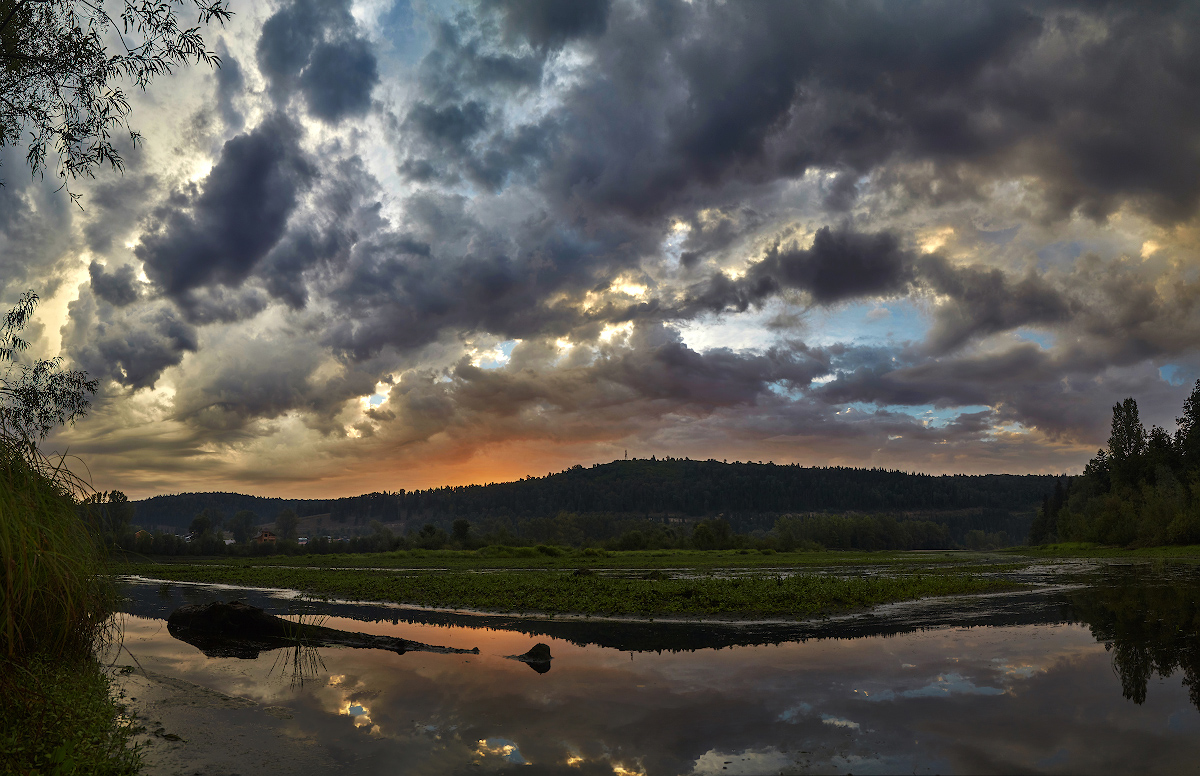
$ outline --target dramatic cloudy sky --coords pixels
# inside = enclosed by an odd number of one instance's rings
[[[47,445],[80,456],[98,487],[121,487],[132,495],[216,489],[279,495],[329,495],[512,478],[631,455],[895,467],[930,472],[1076,472],[1106,439],[1111,404],[1134,395],[1146,420],[1169,428],[1200,367],[1200,9],[1195,3],[841,3],[584,0],[291,0],[235,3],[232,23],[207,33],[225,66],[186,70],[135,96],[133,122],[147,140],[128,152],[128,169],[79,184],[84,211],[23,171],[21,149],[4,150],[0,196],[0,303],[11,304],[25,288],[42,294],[35,345],[101,380],[91,416]]]

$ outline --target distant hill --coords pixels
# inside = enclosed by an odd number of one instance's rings
[[[889,470],[667,459],[634,459],[569,469],[560,473],[503,483],[380,493],[330,500],[266,498],[230,493],[190,493],[156,497],[136,502],[135,522],[142,525],[186,527],[198,512],[209,507],[230,516],[243,508],[258,514],[260,524],[271,522],[280,510],[291,507],[300,516],[328,514],[332,523],[363,526],[373,520],[389,523],[416,521],[444,524],[455,519],[510,522],[553,517],[563,512],[608,514],[640,518],[701,518],[722,515],[743,528],[770,527],[772,516],[786,513],[855,512],[919,515],[958,512],[1020,515],[1023,523],[1030,519],[1044,497],[1053,491],[1055,477],[1048,475],[928,475]]]

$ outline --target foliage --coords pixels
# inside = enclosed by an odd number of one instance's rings
[[[66,187],[69,180],[94,176],[95,168],[107,164],[118,171],[124,167],[121,154],[113,141],[113,133],[122,128],[135,146],[142,136],[129,127],[130,102],[117,82],[124,80],[143,90],[157,77],[189,63],[219,65],[219,58],[206,48],[198,27],[181,27],[176,10],[185,6],[184,0],[125,0],[116,19],[109,13],[105,3],[82,0],[0,0],[0,146],[20,144],[26,132],[26,161],[33,175],[43,174],[51,151],[59,158],[55,172]],[[230,18],[227,0],[192,0],[202,24]]]
[[[132,720],[122,720],[123,709],[111,698],[109,679],[95,660],[83,658],[64,660],[38,655],[25,661],[0,660],[0,743],[0,772],[3,776],[35,773],[119,776],[137,773],[140,767],[140,751],[129,743],[135,731]]]
[[[237,543],[244,543],[248,541],[257,534],[256,528],[257,516],[252,512],[248,510],[239,510],[233,517],[229,525],[232,537]]]
[[[778,518],[774,528],[780,549],[790,550],[797,547],[816,546],[833,549],[880,550],[902,550],[944,548],[950,546],[947,527],[942,524],[919,520],[897,520],[889,516],[858,515],[848,516],[820,515],[794,516],[789,515]]]
[[[449,530],[456,519],[467,519],[485,532],[504,528],[547,532],[562,514],[577,516],[573,530],[586,531],[602,521],[614,526],[616,536],[635,526],[618,524],[679,518],[691,520],[725,518],[735,532],[770,529],[778,515],[815,512],[926,513],[991,509],[998,513],[1034,512],[1045,494],[1053,488],[1054,477],[1043,475],[934,476],[885,470],[666,459],[632,459],[570,469],[542,477],[531,477],[513,482],[367,494],[349,498],[322,500],[269,499],[226,493],[184,494],[154,497],[138,503],[139,518],[146,524],[183,526],[199,510],[209,506],[231,512],[250,509],[265,523],[281,509],[292,508],[300,517],[329,514],[332,522],[363,526],[376,519],[385,524],[405,522],[419,526],[429,522]],[[609,536],[531,536],[529,540],[577,543],[585,538],[606,540]]]
[[[1156,426],[1147,431],[1141,424],[1136,401],[1131,397],[1113,407],[1112,429],[1107,448],[1098,452],[1085,468],[1083,477],[1074,479],[1067,490],[1056,489],[1055,494],[1044,502],[1031,533],[1031,543],[1084,542],[1130,546],[1148,546],[1200,543],[1200,381],[1197,381],[1183,408],[1176,432],[1172,435]]]
[[[297,531],[298,519],[296,513],[290,509],[284,509],[278,513],[275,519],[275,528],[278,538],[283,541],[294,541],[297,537]]]
[[[122,491],[115,490],[92,493],[86,496],[80,502],[81,517],[96,528],[106,545],[110,547],[114,546],[127,545],[133,537],[131,525],[135,510],[128,498]]]
[[[98,382],[87,379],[86,372],[63,370],[60,358],[23,361],[20,356],[30,344],[19,335],[30,320],[39,300],[35,292],[27,291],[21,297],[16,307],[8,311],[0,323],[0,436],[19,441],[31,449],[48,435],[53,428],[66,423],[71,423],[85,415],[89,406],[87,395],[96,393]]]

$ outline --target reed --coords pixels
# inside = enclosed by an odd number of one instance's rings
[[[115,597],[102,548],[80,512],[77,501],[87,487],[64,467],[16,440],[0,436],[0,594],[4,603],[0,610],[0,653],[12,659],[30,655],[63,656],[89,654],[105,636]]]

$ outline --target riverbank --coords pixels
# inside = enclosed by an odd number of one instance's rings
[[[393,552],[274,555],[259,557],[235,557],[155,556],[152,560],[127,554],[125,561],[134,565],[149,561],[156,564],[213,565],[239,567],[381,568],[404,569],[442,568],[464,570],[511,569],[683,569],[698,570],[721,569],[767,569],[801,567],[866,566],[956,566],[1010,562],[995,553],[943,550],[899,551],[806,551],[780,552],[773,550],[652,550],[610,551],[594,548],[577,548],[540,545],[519,547],[491,546],[475,550],[402,550]]]

